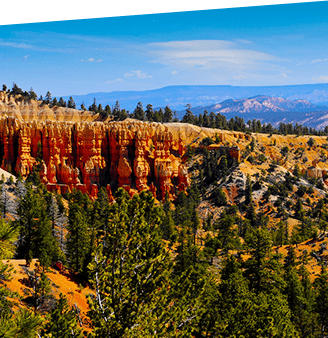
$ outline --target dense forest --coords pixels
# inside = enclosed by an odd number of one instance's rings
[[[103,187],[94,202],[77,190],[62,196],[47,192],[44,186],[32,178],[27,181],[8,179],[1,182],[1,205],[2,219],[0,223],[1,258],[25,259],[27,268],[33,258],[37,258],[40,265],[30,274],[34,292],[19,299],[26,307],[13,313],[14,299],[18,297],[3,286],[0,287],[0,333],[2,337],[148,337],[160,336],[167,337],[185,336],[198,337],[325,337],[327,333],[328,274],[323,260],[320,275],[312,281],[307,270],[307,252],[297,259],[294,246],[290,246],[286,258],[272,250],[274,245],[293,244],[318,237],[318,230],[324,231],[328,223],[327,198],[319,200],[312,209],[304,209],[300,196],[295,204],[290,206],[301,221],[301,226],[295,229],[291,238],[285,230],[286,223],[278,224],[276,229],[270,229],[268,217],[255,212],[251,192],[256,188],[248,178],[245,194],[245,202],[239,205],[228,205],[220,187],[214,188],[211,195],[206,197],[206,188],[221,179],[238,164],[227,160],[224,155],[204,149],[202,163],[187,194],[182,191],[173,203],[167,198],[157,205],[152,195],[144,192],[130,197],[122,187],[116,191],[115,202],[110,205],[106,191]],[[51,293],[51,284],[45,273],[52,263],[59,260],[71,268],[81,284],[91,286],[95,292],[89,296],[88,322],[80,322],[76,309],[69,307],[65,295],[56,300]],[[208,199],[225,209],[215,222],[210,217],[201,224],[197,211],[200,201]],[[267,195],[279,193],[282,197],[299,177],[289,175],[277,192],[269,190]],[[1,280],[10,278],[10,265],[4,259],[1,263]],[[199,228],[206,230],[206,238],[199,239]],[[68,207],[64,208],[64,200],[68,202]]]
[[[223,141],[219,139],[204,138],[196,150],[189,147],[186,156],[192,182],[186,193],[181,191],[176,200],[172,202],[167,194],[163,201],[156,201],[151,193],[145,192],[131,196],[122,187],[114,191],[115,201],[110,204],[106,188],[101,188],[95,201],[77,190],[61,195],[50,193],[40,181],[38,170],[34,170],[27,180],[2,177],[0,197],[0,337],[194,337],[328,337],[328,276],[324,254],[327,249],[326,233],[328,225],[327,195],[322,192],[322,181],[302,174],[296,164],[292,173],[286,170],[280,183],[273,183],[272,176],[279,165],[272,161],[266,170],[252,178],[248,174],[241,202],[229,203],[221,182],[228,184],[238,170],[240,163],[219,148],[215,149],[206,147]],[[69,269],[71,278],[92,289],[88,299],[89,309],[86,318],[80,318],[79,308],[70,306],[66,294],[55,299],[52,284],[46,273],[59,262]],[[5,283],[14,273],[9,259],[24,259],[30,290],[23,296],[7,288]],[[242,120],[234,119],[235,125],[226,121],[219,114],[217,127],[245,131],[263,131],[264,126],[252,121],[247,128]],[[241,159],[260,164],[267,161],[253,137],[241,155]],[[305,242],[320,241],[320,251],[298,251],[298,245]],[[205,113],[192,121],[188,120],[192,115],[189,106],[182,122],[208,124]],[[263,186],[267,187],[260,204],[270,212],[259,211],[254,196]],[[217,215],[210,213],[200,218],[199,207],[203,204],[216,207]],[[143,113],[141,103],[131,117],[150,120],[150,109]],[[308,264],[313,257],[319,263],[320,273],[314,276],[309,273]],[[287,220],[292,215],[298,222],[290,232]],[[29,99],[35,98],[32,88],[30,92],[17,93]],[[281,148],[282,159],[288,157],[289,147]],[[172,121],[173,112],[166,108],[167,118]],[[34,269],[29,269],[34,259],[39,262]],[[287,255],[281,254],[278,249],[285,247]],[[52,102],[50,93],[46,96],[47,104]],[[314,147],[310,137],[307,146]],[[301,126],[298,132],[305,133]],[[17,94],[15,84],[12,90]]]

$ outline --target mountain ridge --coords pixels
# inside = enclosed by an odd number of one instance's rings
[[[205,106],[218,103],[230,98],[237,99],[259,95],[264,95],[274,97],[281,97],[291,100],[303,99],[315,104],[328,104],[328,84],[325,83],[321,84],[290,85],[280,86],[243,86],[221,85],[173,85],[155,89],[140,91],[123,91],[101,92],[95,92],[83,95],[72,95],[78,106],[83,102],[87,106],[92,104],[95,97],[98,104],[100,103],[104,106],[108,104],[112,106],[119,100],[121,107],[131,111],[135,108],[138,102],[142,102],[145,106],[150,103],[155,107],[163,107],[170,104],[171,109],[178,110],[182,110],[189,103],[192,107],[201,106]],[[69,96],[63,96],[64,100],[68,100]]]

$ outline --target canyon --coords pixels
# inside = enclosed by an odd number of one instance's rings
[[[37,100],[25,101],[19,97],[10,96],[5,92],[0,92],[0,160],[1,168],[14,174],[20,174],[25,180],[37,167],[39,172],[41,181],[45,184],[48,190],[60,193],[70,192],[74,188],[88,194],[93,198],[97,196],[100,186],[106,187],[110,200],[113,200],[113,192],[119,187],[123,187],[132,195],[143,190],[150,190],[157,199],[163,200],[166,194],[171,198],[175,198],[179,191],[185,191],[190,184],[190,180],[187,169],[183,161],[183,157],[186,151],[186,145],[198,139],[213,135],[214,130],[187,125],[174,123],[165,125],[157,123],[142,122],[130,119],[120,122],[114,122],[109,120],[99,121],[99,115],[87,111],[58,107],[51,108],[47,105],[41,105]],[[231,150],[234,155],[237,150]],[[223,140],[225,135],[220,135]]]

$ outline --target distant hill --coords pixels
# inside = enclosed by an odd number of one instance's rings
[[[138,102],[142,102],[144,107],[149,103],[156,107],[164,107],[169,104],[172,110],[183,110],[188,102],[193,107],[213,105],[229,99],[240,99],[262,95],[273,97],[279,97],[290,100],[306,100],[313,104],[322,105],[328,105],[328,84],[311,84],[307,85],[271,86],[232,86],[224,85],[208,86],[204,85],[200,86],[191,86],[185,85],[169,86],[158,89],[142,91],[120,91],[96,93],[92,93],[84,95],[72,95],[79,108],[83,101],[87,107],[92,104],[95,97],[98,104],[100,103],[104,106],[108,104],[112,107],[118,99],[121,107],[131,111],[134,110]],[[67,101],[69,96],[62,97]]]
[[[210,113],[211,112],[223,114],[228,119],[236,116],[243,117],[245,121],[256,119],[260,120],[263,123],[270,123],[274,126],[277,126],[280,122],[298,124],[310,127],[314,127],[317,129],[321,129],[328,125],[328,106],[321,106],[313,104],[305,100],[296,100],[292,101],[280,97],[258,96],[248,98],[246,99],[230,99],[214,105],[191,108],[194,115],[198,115],[206,110]],[[184,110],[176,112],[181,119],[185,112]]]

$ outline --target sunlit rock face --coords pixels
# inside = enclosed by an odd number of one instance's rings
[[[181,160],[184,151],[167,128],[161,124],[142,122],[132,120],[120,122],[81,122],[43,121],[35,120],[29,122],[13,117],[3,116],[0,120],[0,134],[1,150],[0,154],[1,168],[21,175],[24,179],[31,173],[35,164],[40,167],[40,178],[50,191],[65,192],[75,188],[88,193],[92,198],[96,197],[100,187],[105,186],[112,200],[112,191],[122,186],[132,195],[143,190],[151,190],[158,199],[163,199],[167,191],[171,198],[176,197],[179,191],[186,190],[190,183],[188,172]]]

